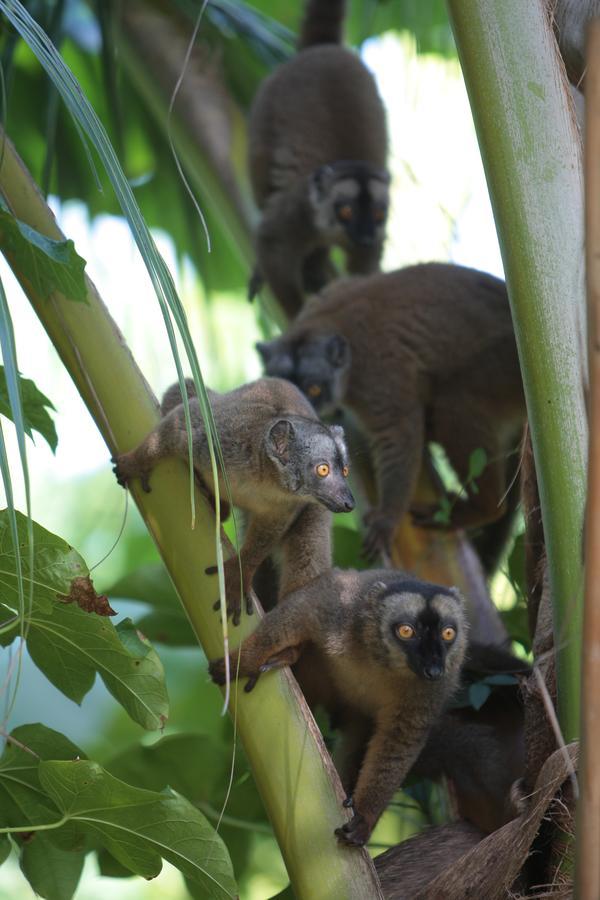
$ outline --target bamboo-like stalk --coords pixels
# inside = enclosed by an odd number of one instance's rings
[[[493,207],[509,292],[522,370],[539,485],[554,608],[560,723],[567,741],[577,738],[579,727],[582,567],[581,540],[585,497],[587,428],[582,386],[584,341],[583,264],[583,218],[580,144],[570,106],[565,75],[550,26],[544,0],[448,0],[452,24],[473,113]]]
[[[236,694],[237,727],[280,846],[297,897],[310,899],[382,897],[368,853],[338,847],[332,831],[348,816],[342,809],[343,792],[318,730],[290,673],[281,671],[261,680],[252,694]],[[130,450],[155,426],[158,414],[156,402],[123,339],[88,278],[88,305],[73,302],[56,293],[46,300],[40,297],[12,254],[7,249],[0,230],[0,247],[3,251],[113,453]],[[215,562],[214,518],[199,494],[196,499],[198,513],[196,530],[190,528],[189,482],[186,467],[176,460],[166,460],[157,466],[150,494],[144,494],[136,484],[131,491],[177,588],[188,617],[208,658],[223,655],[220,623],[212,608],[217,592],[216,579],[204,575],[205,567]],[[2,136],[0,192],[15,216],[43,234],[54,239],[63,239],[50,211],[9,141]],[[241,627],[230,630],[235,642],[250,632],[254,621],[244,616]]]
[[[580,798],[578,806],[576,883],[578,900],[596,900],[600,895],[600,726],[600,701],[598,695],[600,680],[600,19],[589,25],[587,45],[585,150],[586,240],[586,268],[588,319],[589,397],[588,408],[590,428],[588,476],[588,491],[585,542],[586,569],[582,665],[582,743],[580,757]]]

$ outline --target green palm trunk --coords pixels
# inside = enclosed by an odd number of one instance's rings
[[[568,87],[543,0],[449,0],[451,19],[473,113],[492,202],[510,296],[522,370],[540,492],[554,610],[555,643],[557,648],[559,721],[566,741],[577,738],[579,730],[582,564],[581,538],[586,487],[587,426],[582,385],[584,370],[584,319],[583,204],[580,142],[571,109]]]

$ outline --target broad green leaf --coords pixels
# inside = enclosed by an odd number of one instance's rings
[[[95,763],[82,760],[74,762],[55,761],[41,762],[39,766],[40,782],[65,817],[76,827],[89,834],[112,854],[117,861],[133,872],[147,878],[155,877],[162,868],[161,857],[175,865],[183,875],[205,889],[207,898],[225,898],[238,896],[227,849],[205,817],[181,796],[172,791],[156,792],[135,788],[113,777]]]
[[[30,724],[14,729],[0,759],[0,828],[32,826],[56,823],[61,819],[62,814],[40,785],[37,768],[41,759],[75,760],[86,756],[81,750],[63,735],[41,724]],[[81,838],[77,836],[76,841],[81,845]]]
[[[152,642],[165,644],[171,646],[198,646],[198,640],[187,618],[183,613],[160,611],[150,613],[136,620],[139,630]]]
[[[226,791],[230,765],[226,748],[208,735],[194,734],[167,735],[150,746],[138,745],[125,751],[107,764],[106,768],[112,775],[130,784],[156,791],[171,787],[195,804],[202,801],[220,803]]]
[[[148,642],[139,638],[131,620],[125,619],[116,629],[108,619],[84,612],[78,607],[56,603],[50,614],[39,613],[34,609],[29,618],[27,646],[33,660],[50,681],[71,699],[79,703],[94,683],[95,673],[99,673],[107,688],[134,720],[147,729],[155,729],[163,727],[168,716],[168,702],[163,668],[158,656]]]
[[[61,849],[53,844],[45,832],[36,832],[23,845],[20,860],[21,869],[35,893],[47,900],[69,900],[74,894],[80,879],[85,857],[85,852],[69,851]]]
[[[0,866],[4,863],[10,854],[11,850],[11,844],[7,834],[3,834],[5,835],[0,835]]]
[[[162,664],[150,644],[139,636],[130,620],[124,620],[116,629],[106,616],[86,611],[74,602],[65,602],[66,597],[81,600],[80,592],[73,589],[88,573],[83,559],[64,541],[34,523],[34,574],[30,575],[26,552],[22,551],[25,583],[33,582],[33,608],[27,612],[27,647],[33,660],[50,681],[70,699],[80,702],[93,685],[96,673],[100,674],[107,688],[133,719],[147,729],[155,729],[163,726],[168,715],[168,701]],[[0,598],[7,606],[16,608],[17,599],[14,560],[6,513],[1,512],[0,520]],[[18,513],[19,543],[27,546],[26,519]],[[11,633],[0,636],[0,642],[6,642]],[[6,622],[6,611],[2,611],[2,620]],[[16,626],[11,636],[16,636]]]
[[[160,563],[152,563],[140,566],[119,580],[106,591],[110,596],[144,602],[158,609],[171,611],[176,610],[181,610],[181,605],[176,591],[164,565]],[[181,616],[184,617],[183,610]]]
[[[57,290],[67,298],[79,302],[88,302],[84,275],[85,261],[77,254],[72,240],[57,241],[44,236],[16,218],[7,209],[0,209],[0,249],[14,260],[18,271],[26,272],[36,292],[44,298],[48,298]]]
[[[48,413],[47,408],[54,409],[53,404],[36,386],[32,380],[18,376],[22,403],[25,432],[32,438],[32,430],[35,430],[44,437],[54,452],[57,445],[58,439],[54,422]],[[12,420],[12,414],[9,397],[4,366],[0,366],[0,413]]]
[[[36,607],[45,612],[50,612],[55,604],[57,595],[67,595],[73,579],[89,573],[82,557],[68,544],[61,538],[47,531],[35,522],[33,524],[34,546],[34,570],[33,577],[29,569],[27,523],[26,517],[17,512],[17,528],[23,568],[23,576],[26,584],[33,579],[34,585],[34,600]],[[18,596],[14,560],[14,552],[7,513],[4,509],[0,514],[0,600],[13,609],[18,610]]]

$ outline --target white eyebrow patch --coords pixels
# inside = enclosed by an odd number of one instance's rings
[[[369,179],[368,184],[369,193],[373,200],[377,202],[387,202],[389,193],[389,187],[387,183],[385,183],[378,179]]]
[[[346,199],[350,200],[356,198],[360,192],[360,186],[357,180],[353,178],[343,178],[334,182],[331,187],[330,196],[333,201],[338,201]]]

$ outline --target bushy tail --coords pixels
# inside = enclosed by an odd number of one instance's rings
[[[298,42],[298,49],[300,50],[314,45],[331,43],[339,45],[342,41],[342,27],[346,6],[346,0],[307,0],[304,17],[301,27]]]

